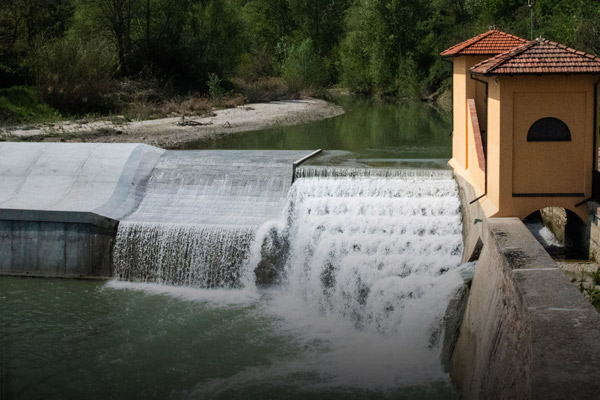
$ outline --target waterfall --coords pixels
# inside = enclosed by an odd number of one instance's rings
[[[359,330],[370,330],[385,334],[397,331],[404,325],[418,324],[431,307],[438,310],[426,328],[430,337],[439,326],[446,304],[427,304],[440,296],[446,302],[459,281],[446,276],[460,265],[462,248],[460,204],[456,184],[447,171],[332,169],[327,168],[304,168],[298,171],[297,180],[290,191],[286,213],[287,223],[281,234],[287,237],[290,246],[282,278],[289,294],[322,316],[347,319]],[[421,311],[406,320],[414,305]]]
[[[143,282],[151,282],[208,288],[235,288],[253,284],[251,273],[245,267],[246,255],[254,238],[254,228],[207,225],[197,225],[133,222],[125,222],[120,225],[113,254],[114,260],[114,275],[121,280],[133,280]]]
[[[260,184],[245,183],[257,196],[240,196],[226,195],[244,183],[230,179],[211,181],[211,185],[195,186],[190,184],[168,189],[184,200],[188,211],[196,201],[201,211],[184,218],[181,214],[173,223],[168,222],[173,202],[162,191],[171,179],[163,172],[155,175],[158,182],[149,181],[150,192],[133,215],[120,224],[114,251],[114,274],[118,279],[211,288],[236,288],[254,286],[255,282],[261,283],[278,282],[293,302],[304,304],[319,316],[342,318],[358,329],[390,334],[406,326],[422,323],[422,306],[428,302],[445,302],[460,282],[460,277],[448,278],[460,264],[462,245],[460,205],[456,185],[449,171],[439,170],[364,169],[320,167],[303,167],[296,170],[296,181],[285,197],[270,194],[268,198],[260,197]],[[424,326],[424,335],[431,337],[439,334],[444,307],[432,304],[436,311]],[[262,176],[262,182],[272,182],[269,187],[282,187],[282,180]],[[279,218],[272,210],[269,219],[265,217],[269,203],[279,207]],[[146,215],[161,215],[159,222],[148,221]],[[219,190],[219,197],[210,193],[211,186]],[[252,220],[261,212],[261,225]],[[221,214],[227,224],[217,224]],[[236,206],[218,208],[221,203]],[[181,172],[170,170],[171,177]]]
[[[154,167],[143,192],[135,195],[140,197],[138,207],[119,224],[113,255],[114,276],[122,280],[189,286],[201,288],[237,288],[255,285],[251,265],[247,260],[255,237],[262,237],[261,226],[280,217],[285,207],[292,178],[292,162],[306,155],[306,152],[288,151],[168,151],[162,155]]]
[[[259,310],[275,320],[274,329],[298,342],[298,347],[307,350],[298,357],[263,368],[251,368],[217,383],[236,386],[240,381],[259,382],[281,379],[286,383],[290,376],[319,376],[325,386],[394,388],[432,382],[448,382],[440,362],[443,321],[449,301],[464,282],[463,273],[473,266],[461,266],[462,240],[460,205],[457,186],[448,171],[303,167],[296,170],[296,181],[289,190],[278,215],[258,225],[213,224],[150,223],[133,219],[120,225],[114,254],[117,276],[125,280],[156,282],[205,288],[246,289],[225,291],[231,299],[251,290]],[[223,291],[210,290],[197,295],[201,298],[223,295]],[[168,288],[178,296],[190,296],[186,288]],[[255,282],[276,284],[256,287]],[[161,285],[155,292],[166,291]],[[198,388],[199,398],[205,388]]]

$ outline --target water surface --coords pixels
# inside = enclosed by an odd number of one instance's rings
[[[343,335],[333,327],[297,310],[293,319],[285,316],[290,310],[282,310],[280,300],[284,294],[265,289],[255,293],[181,288],[147,284],[115,283],[0,277],[1,325],[1,374],[3,398],[10,399],[286,399],[374,399],[383,398],[406,399],[440,399],[457,398],[454,390],[446,377],[436,370],[421,370],[412,375],[416,382],[394,382],[397,373],[390,373],[389,366],[381,362],[381,352],[403,344],[390,342],[369,334],[358,334],[349,329]],[[351,382],[321,372],[332,354],[348,361],[347,369],[363,365],[364,378]],[[372,364],[379,364],[380,375],[374,378],[367,373]],[[393,367],[405,364],[407,368],[418,360],[398,360]],[[370,347],[371,358],[362,348],[352,349],[358,344]]]
[[[365,183],[353,181],[306,181],[295,189],[298,203],[292,218],[280,220],[294,236],[287,284],[237,289],[204,289],[143,283],[78,281],[0,277],[0,329],[2,398],[121,399],[341,399],[452,399],[458,396],[439,363],[439,332],[423,321],[439,321],[451,289],[461,283],[458,275],[447,269],[457,267],[460,227],[455,190],[450,183],[415,182],[387,184],[364,175]],[[427,105],[372,102],[346,102],[346,115],[312,124],[247,133],[194,147],[214,149],[307,149],[344,150],[327,154],[321,163],[359,166],[444,167],[451,154],[450,117]],[[390,286],[386,274],[411,278]],[[376,295],[372,303],[366,300],[370,291]],[[447,221],[435,216],[450,213]],[[408,250],[412,259],[400,258]],[[420,253],[438,252],[427,258]]]
[[[428,104],[418,102],[390,103],[381,101],[353,100],[339,100],[346,113],[337,117],[313,123],[245,133],[214,141],[191,144],[188,148],[203,149],[270,149],[303,150],[308,149],[343,150],[352,153],[346,157],[360,163],[373,166],[386,165],[395,162],[403,166],[407,163],[411,166],[444,167],[451,156],[451,115]]]

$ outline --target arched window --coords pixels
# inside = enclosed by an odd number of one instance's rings
[[[527,141],[534,142],[557,141],[571,141],[571,134],[569,128],[564,122],[557,118],[547,117],[548,118],[543,118],[535,122],[529,129],[527,137]]]

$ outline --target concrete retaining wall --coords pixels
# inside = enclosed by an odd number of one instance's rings
[[[39,276],[64,277],[76,278],[81,277],[111,277],[111,252],[116,229],[108,229],[90,223],[14,221],[0,220],[0,274]]]
[[[478,224],[465,224],[465,236],[470,244],[481,238],[483,246],[477,265],[458,339],[451,361],[451,375],[462,391],[465,399],[596,399],[600,390],[600,315],[568,279],[520,220],[515,218],[488,219]],[[463,199],[466,215],[477,215],[477,204],[470,205]],[[462,194],[468,195],[471,189],[459,179]]]

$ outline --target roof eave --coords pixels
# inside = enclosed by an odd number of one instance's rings
[[[516,76],[551,76],[559,76],[582,75],[600,75],[600,71],[596,72],[548,72],[544,73],[536,72],[529,72],[509,73],[487,72],[482,72],[470,71],[471,75],[484,76],[482,77],[507,76],[511,77]]]

